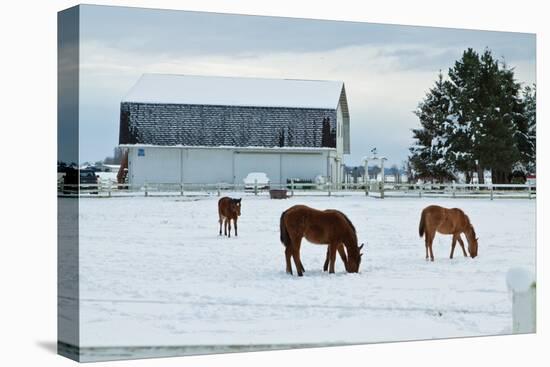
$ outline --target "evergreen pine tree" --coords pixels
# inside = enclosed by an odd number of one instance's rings
[[[488,159],[492,174],[495,183],[509,183],[514,170],[518,170],[525,180],[525,171],[522,160],[521,151],[528,142],[525,138],[527,131],[527,121],[524,115],[524,105],[520,95],[521,89],[520,84],[516,82],[513,70],[504,65],[498,71],[498,79],[499,85],[498,89],[495,93],[495,103],[491,107],[494,119],[492,128],[488,133],[492,138],[491,144],[492,153]]]
[[[514,70],[494,59],[490,50],[486,49],[481,56],[471,48],[464,51],[461,59],[456,61],[453,67],[449,69],[449,80],[444,82],[441,72],[434,86],[420,103],[416,112],[422,128],[413,130],[414,144],[411,148],[410,162],[419,177],[442,180],[451,178],[459,172],[464,174],[468,183],[476,171],[480,183],[484,183],[484,170],[491,170],[493,183],[508,183],[514,172],[522,172],[523,177],[529,171],[533,171],[535,166],[536,142],[536,101],[534,88],[527,87],[522,91],[521,86],[515,79]]]
[[[526,166],[527,173],[536,173],[536,85],[532,86],[526,86],[522,93],[522,100],[524,107],[524,115],[526,122],[526,132],[524,142],[525,143],[520,145],[520,152],[522,159]]]
[[[411,154],[410,159],[411,164],[415,171],[417,177],[428,180],[443,181],[454,178],[448,154],[448,143],[446,130],[449,125],[449,110],[451,105],[451,101],[447,90],[448,86],[443,80],[443,76],[440,72],[438,79],[435,84],[426,95],[424,99],[419,105],[415,113],[420,120],[421,125],[421,129],[413,129],[413,135],[416,143],[410,149]]]
[[[453,121],[453,125],[450,129],[449,133],[452,137],[452,151],[455,155],[452,158],[455,169],[465,174],[467,183],[471,180],[473,172],[478,171],[478,167],[474,155],[474,146],[476,141],[479,137],[478,130],[479,122],[477,118],[480,114],[480,110],[478,102],[480,95],[480,68],[481,62],[477,53],[473,49],[469,48],[463,54],[462,58],[454,63],[456,64],[449,71],[449,79],[450,81],[449,92],[453,101],[453,106],[451,106],[451,112],[455,117]]]

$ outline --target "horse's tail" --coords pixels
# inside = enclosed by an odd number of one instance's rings
[[[280,221],[280,239],[281,241],[284,245],[286,248],[290,243],[290,238],[284,222],[284,217],[286,213],[286,211],[285,211],[281,214]]]
[[[425,232],[425,214],[426,216],[424,209],[422,212],[420,221],[419,226],[419,236],[422,238]]]

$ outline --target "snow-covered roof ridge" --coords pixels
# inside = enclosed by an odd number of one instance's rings
[[[257,78],[226,76],[209,76],[174,74],[144,73],[136,83],[123,98],[122,102],[173,104],[213,105],[263,107],[317,108],[330,109],[337,109],[344,83],[340,81],[293,79],[279,79]]]

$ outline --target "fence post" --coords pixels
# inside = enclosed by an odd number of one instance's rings
[[[456,198],[456,184],[457,183],[453,182],[452,187],[452,197],[455,198]]]
[[[530,182],[529,184],[528,182],[527,184],[528,198],[531,199],[532,199],[531,186]]]
[[[108,197],[111,197],[112,185],[111,181],[109,181],[108,184]]]
[[[291,195],[293,198],[294,194],[294,179],[291,179]]]
[[[328,195],[330,198],[331,194],[331,188],[332,182],[328,182]]]
[[[257,179],[255,179],[254,182],[254,194],[256,195],[258,194],[257,183]]]
[[[513,321],[512,328],[512,333],[532,333],[536,331],[536,281],[534,275],[526,270],[521,268],[511,268],[506,275],[506,281],[508,288],[512,293],[512,316]]]
[[[424,184],[419,184],[419,195],[420,199],[422,197],[423,185]]]
[[[365,195],[368,196],[369,194],[369,188],[368,190],[369,182],[367,181],[366,180],[364,184],[365,186]]]
[[[379,186],[380,196],[381,199],[384,199],[384,182],[382,182],[384,181],[380,182]]]
[[[146,182],[144,185],[145,195],[146,198],[148,195],[148,186]]]
[[[493,186],[491,183],[490,188],[490,199],[493,200]]]
[[[182,183],[180,183],[180,196],[183,196],[184,194],[184,184]]]
[[[219,182],[217,185],[217,194],[219,198],[221,195],[221,188]]]

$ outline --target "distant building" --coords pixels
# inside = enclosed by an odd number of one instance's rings
[[[144,74],[122,100],[120,110],[120,146],[128,149],[128,180],[130,184],[159,183],[216,183],[221,182],[242,184],[243,179],[249,172],[265,172],[273,183],[280,183],[292,178],[311,179],[321,175],[333,182],[343,182],[343,154],[350,153],[350,135],[348,106],[343,82],[327,81],[216,77],[156,74]]]

